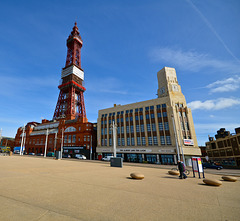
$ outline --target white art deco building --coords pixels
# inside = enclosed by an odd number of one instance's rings
[[[187,107],[185,97],[182,92],[177,80],[176,72],[174,68],[165,67],[157,73],[158,81],[158,98],[154,99],[125,105],[116,105],[110,108],[99,110],[98,117],[98,138],[97,151],[98,155],[107,156],[113,154],[113,135],[111,127],[114,120],[117,125],[116,139],[117,151],[117,156],[123,157],[124,161],[133,162],[143,162],[165,164],[176,164],[178,150],[181,155],[183,150],[187,165],[191,164],[191,157],[201,155],[197,142],[192,115],[191,110]]]

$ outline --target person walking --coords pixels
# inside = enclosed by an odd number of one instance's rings
[[[177,163],[178,165],[178,169],[180,173],[179,178],[179,179],[183,179],[183,169],[184,171],[183,165],[179,159]]]

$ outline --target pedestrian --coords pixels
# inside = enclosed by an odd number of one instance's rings
[[[180,173],[179,178],[179,179],[183,179],[184,168],[183,164],[179,159],[178,162],[178,169]]]
[[[181,164],[183,165],[183,178],[186,179],[187,177],[187,175],[185,173],[185,165],[181,160]]]

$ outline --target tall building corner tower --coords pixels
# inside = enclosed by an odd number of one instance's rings
[[[198,147],[196,135],[193,121],[191,109],[187,107],[186,99],[181,90],[181,87],[178,82],[175,68],[164,67],[157,73],[158,81],[158,98],[163,98],[167,99],[169,104],[173,109],[172,115],[174,118],[176,129],[177,137],[180,137],[179,145],[183,145],[183,150],[185,154],[194,155],[200,155],[200,150]],[[192,146],[186,145],[190,139],[193,143]]]
[[[60,91],[58,99],[53,118],[54,120],[63,119],[63,118],[68,120],[78,119],[83,122],[87,122],[86,112],[85,107],[83,91],[87,90],[83,86],[84,76],[84,72],[81,66],[81,49],[83,44],[81,36],[80,36],[76,22],[74,27],[72,31],[67,40],[67,54],[65,67],[62,70],[61,78],[61,82],[59,86]]]

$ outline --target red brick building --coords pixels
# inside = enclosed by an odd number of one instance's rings
[[[96,126],[92,123],[88,122],[85,107],[83,94],[86,89],[83,86],[84,76],[84,72],[81,66],[81,55],[82,39],[79,33],[76,23],[72,31],[67,40],[67,55],[65,67],[62,69],[61,82],[58,87],[60,90],[59,96],[55,110],[54,115],[52,120],[43,119],[41,123],[33,122],[29,122],[24,128],[20,127],[17,132],[15,139],[15,146],[25,146],[25,152],[27,153],[44,154],[46,146],[46,152],[53,152],[63,150],[63,155],[65,154],[74,157],[78,154],[84,154],[89,159],[94,159],[94,155],[96,148]]]

